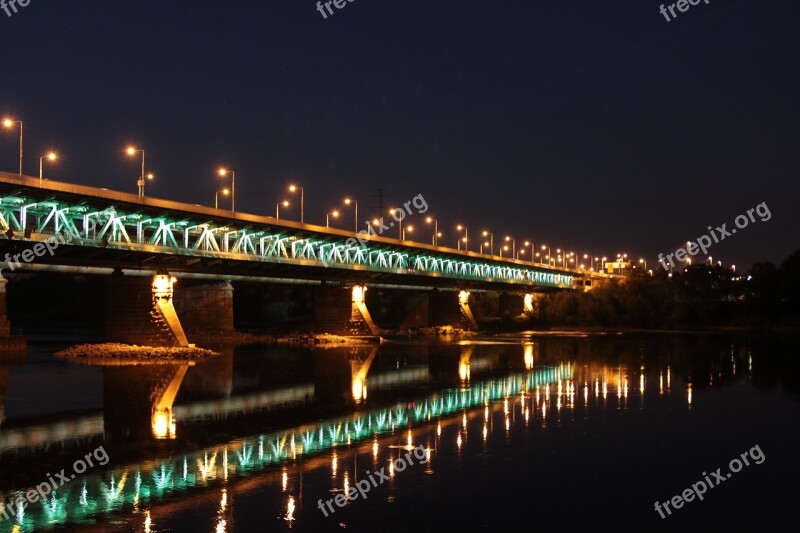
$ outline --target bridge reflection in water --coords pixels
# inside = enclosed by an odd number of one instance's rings
[[[11,520],[0,523],[0,529],[11,527],[18,531],[30,531],[60,523],[87,523],[107,513],[141,510],[142,506],[161,502],[173,496],[266,471],[288,462],[323,454],[331,450],[441,422],[451,415],[456,415],[518,396],[538,398],[544,390],[549,397],[551,386],[561,389],[563,383],[572,383],[574,368],[569,364],[543,366],[499,378],[472,382],[463,373],[460,386],[418,397],[414,400],[293,428],[230,441],[226,443],[79,477],[51,494],[47,503],[31,505]],[[156,371],[161,375],[160,385],[148,394],[150,409],[146,412],[134,407],[134,422],[157,438],[172,438],[175,433],[175,416],[197,414],[210,411],[213,402],[200,402],[190,406],[174,407],[173,402],[188,370],[188,365],[164,365]],[[372,347],[366,354],[350,358],[352,399],[357,403],[366,399],[367,375],[378,350]],[[469,343],[460,348],[459,368],[469,364],[476,347]],[[119,427],[106,427],[107,438],[132,424],[129,411],[126,424]],[[125,370],[117,367],[104,369],[107,378]],[[3,495],[6,501],[19,496],[23,492],[13,492]],[[530,367],[530,353],[526,351],[526,366]]]
[[[540,354],[541,344],[528,341],[502,342],[465,341],[458,344],[396,344],[296,351],[284,346],[249,360],[237,351],[235,373],[233,350],[226,350],[221,357],[195,365],[177,363],[133,366],[114,365],[102,367],[104,404],[102,413],[63,417],[52,423],[24,425],[18,418],[0,433],[0,451],[31,456],[46,455],[58,447],[67,462],[76,446],[104,444],[110,456],[125,465],[91,472],[58,489],[45,504],[35,503],[10,520],[0,521],[0,531],[32,531],[59,524],[90,524],[110,514],[148,522],[171,509],[186,508],[220,490],[220,521],[229,512],[234,492],[274,483],[286,485],[289,474],[329,465],[334,470],[350,455],[372,452],[376,457],[384,439],[413,443],[415,434],[441,435],[451,427],[459,431],[451,443],[459,449],[468,439],[467,422],[483,415],[483,441],[491,428],[490,412],[503,413],[506,434],[515,419],[543,427],[562,421],[562,410],[574,411],[590,403],[599,408],[628,409],[628,394],[635,393],[642,408],[647,380],[646,368],[633,357],[614,365],[584,357]],[[655,369],[653,393],[669,394],[673,377],[669,365]],[[295,361],[298,368],[285,367],[286,378],[274,377],[275,361]],[[8,361],[0,367],[0,387],[15,376],[7,370],[21,361]],[[284,504],[287,518],[299,502],[297,493]],[[5,503],[24,493],[15,491],[0,494]],[[260,428],[293,426],[286,430],[263,432]],[[304,420],[324,419],[319,423],[292,425]],[[72,441],[64,436],[65,430],[76,431]],[[269,385],[259,383],[268,373]],[[691,388],[687,400],[691,409]],[[431,440],[425,444],[431,454]],[[242,388],[243,378],[251,381]]]

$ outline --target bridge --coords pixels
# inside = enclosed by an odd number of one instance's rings
[[[516,293],[529,309],[534,295],[543,291],[574,288],[583,279],[584,272],[374,235],[359,240],[352,232],[327,227],[146,197],[109,190],[0,172],[0,229],[7,238],[0,237],[0,265],[7,272],[55,271],[92,274],[125,274],[129,278],[148,276],[161,293],[156,305],[172,331],[177,327],[170,308],[175,277],[231,281],[240,280],[311,284],[349,289],[348,298],[365,331],[377,332],[364,303],[364,291],[369,287],[439,290],[456,295],[451,306],[469,326],[478,327],[469,309],[469,291],[495,291]],[[180,330],[166,344],[186,344]],[[329,305],[342,297],[328,294],[321,299]],[[127,290],[116,292],[118,298],[131,297],[130,282]]]

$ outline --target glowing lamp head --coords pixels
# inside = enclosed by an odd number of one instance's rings
[[[331,212],[331,215],[335,218],[339,216],[339,212],[336,210],[335,210]]]
[[[222,194],[227,196],[228,195],[230,194],[230,190],[226,188],[222,190]]]
[[[467,291],[460,291],[459,296],[459,303],[462,304],[467,304],[469,300],[470,293]]]
[[[3,122],[3,126],[7,128],[12,127],[14,123],[15,122],[10,119],[6,118]]]
[[[297,190],[297,186],[295,185],[290,185],[289,187],[289,191],[291,192],[295,192]]]
[[[57,155],[55,152],[51,152],[47,154],[46,158],[51,161],[53,161],[57,159]]]
[[[154,175],[153,173],[148,173],[146,177],[148,178],[146,179],[153,180],[155,176]]]
[[[346,198],[345,197],[344,202],[346,205],[350,205],[352,201],[350,198]]]
[[[227,175],[228,171],[227,169],[223,167],[224,168],[220,168],[218,171],[219,176],[223,177]]]
[[[282,204],[285,207],[287,207],[291,204],[287,201],[283,201]]]
[[[459,231],[461,231],[463,228],[463,226],[461,225],[459,225],[455,228]]]
[[[126,152],[129,156],[133,156],[138,151],[133,147],[128,147],[126,151]]]

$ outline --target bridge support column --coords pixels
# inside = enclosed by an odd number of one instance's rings
[[[357,285],[351,288],[322,286],[314,289],[314,299],[313,310],[315,331],[344,335],[353,335],[378,334],[379,330],[373,321],[365,303],[365,297],[366,287]]]
[[[457,292],[451,291],[434,291],[429,294],[429,319],[431,326],[440,325],[448,325],[457,328],[473,329],[477,330],[479,327],[470,307],[470,293],[466,291]]]
[[[499,312],[500,316],[506,316],[515,317],[524,313],[525,297],[521,295],[512,293],[501,293],[499,296]]]
[[[539,317],[541,299],[544,297],[544,293],[528,293],[524,295],[523,304],[523,312],[527,315],[531,317]]]
[[[207,284],[183,288],[173,299],[175,308],[186,331],[193,332],[199,331],[206,332],[230,332],[234,330],[233,301],[233,288],[229,282],[221,282],[221,283]]]
[[[158,275],[153,278],[127,278],[116,274],[106,279],[105,296],[105,336],[107,341],[141,345],[170,347],[177,346],[188,346],[188,342],[172,302],[174,278],[166,275]]]

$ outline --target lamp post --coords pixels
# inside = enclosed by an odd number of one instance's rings
[[[499,255],[502,259],[503,255],[503,251],[508,251],[509,249],[508,245],[504,245],[500,248]]]
[[[432,237],[432,245],[434,246],[438,246],[438,234],[439,236],[438,227],[438,219],[435,219],[431,217],[427,217],[426,222],[430,224],[432,221],[434,224],[434,231]]]
[[[282,204],[285,207],[287,207],[291,204],[287,201],[285,200],[282,202],[278,202],[276,205],[276,219],[279,219],[279,209]]]
[[[226,188],[221,191],[217,191],[215,193],[215,209],[218,209],[218,197],[220,192],[225,196],[226,196],[230,193],[229,189]]]
[[[463,241],[465,245],[464,251],[468,251],[468,229],[466,226],[458,225],[457,224],[456,228],[459,233],[462,229],[464,230],[464,234]],[[459,235],[458,242],[458,249],[460,250],[461,237]]]
[[[639,260],[639,264],[643,264],[644,265],[644,269],[647,270],[647,263],[645,259],[644,258],[640,258]]]
[[[299,189],[301,198],[300,209],[300,222],[304,224],[304,189],[302,186],[290,185],[289,190],[290,192],[294,192]]]
[[[505,239],[506,242],[511,242],[512,244],[512,253],[511,257],[516,259],[516,246],[515,239],[514,237],[506,236]]]
[[[547,255],[548,263],[549,265],[550,255],[550,248],[548,245],[544,245],[544,243],[541,247],[542,253],[543,255],[545,248],[547,251]],[[543,261],[539,263],[543,265]]]
[[[493,235],[492,233],[485,230],[482,234],[484,237],[489,236],[490,240],[490,255],[494,256],[493,249]]]
[[[358,202],[355,200],[349,198],[345,198],[343,202],[347,205],[354,204],[354,231],[358,233]]]
[[[334,210],[334,211],[326,213],[326,227],[330,227],[330,222],[329,222],[331,214],[334,218],[338,218],[339,214],[338,210]]]
[[[23,173],[22,167],[23,165],[23,122],[20,120],[15,120],[7,118],[3,121],[4,127],[9,128],[13,127],[15,124],[19,124],[19,175],[21,176]]]
[[[232,175],[231,176],[231,186],[230,190],[231,198],[231,211],[235,213],[235,173],[233,170],[229,170],[223,167],[218,170],[219,176],[224,177],[228,174]]]
[[[402,209],[391,208],[390,210],[389,208],[389,214],[393,216],[394,219],[398,221],[398,234],[400,239],[402,240],[404,239],[403,234],[402,226],[402,222],[405,217],[405,215],[398,220],[394,215],[395,212],[398,211],[405,213]]]
[[[487,242],[481,242],[479,250],[480,250],[480,254],[483,254],[483,247],[485,246],[489,247],[491,243]]]
[[[40,157],[39,176],[39,186],[42,187],[43,175],[43,160],[46,159],[50,161],[55,161],[57,158],[57,154],[54,152],[50,152],[44,156]]]
[[[533,256],[535,247],[533,245],[531,241],[525,241],[523,244],[523,248],[517,252],[517,257],[515,258],[519,259],[520,254],[521,254],[525,253],[526,249],[530,246],[531,250],[531,257],[530,261],[533,262],[534,257]]]
[[[412,233],[414,229],[413,226],[407,226],[402,232],[402,240],[405,240],[406,238],[405,234],[407,230],[410,233]]]
[[[137,153],[141,153],[141,172],[139,180],[137,181],[139,198],[140,200],[144,200],[144,195],[145,177],[152,179],[152,175],[146,176],[145,171],[145,152],[143,149],[139,149],[132,147],[127,148],[127,153],[129,156],[133,156]]]

